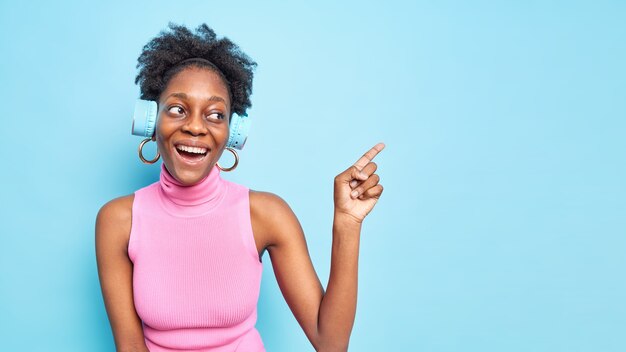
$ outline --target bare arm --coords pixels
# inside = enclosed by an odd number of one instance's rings
[[[334,178],[334,211],[333,234],[330,277],[326,292],[320,306],[318,331],[319,337],[319,343],[325,351],[347,351],[356,312],[358,280],[358,263],[361,226],[363,220],[372,210],[382,193],[383,188],[379,181],[379,177],[375,172],[378,166],[371,160],[386,146],[382,143],[378,143],[349,168]]]
[[[302,228],[297,218],[287,203],[277,195],[267,192],[254,191],[250,193],[251,205],[251,216],[258,220],[252,224],[260,224],[253,228],[255,234],[267,238],[267,250],[270,256],[277,282],[286,302],[309,340],[318,352],[318,332],[317,327],[319,307],[324,293],[322,285],[313,267]]]
[[[136,312],[133,299],[132,286],[132,263],[127,253],[129,235],[131,226],[132,196],[127,196],[114,199],[102,206],[97,215],[95,230],[95,245],[99,279],[106,309],[113,334],[117,352],[150,352],[145,344],[141,321]]]
[[[374,172],[377,167],[371,160],[385,145],[379,144],[363,155],[359,161],[335,178],[335,205],[331,265],[329,281],[325,292],[313,267],[302,228],[297,218],[287,203],[279,196],[266,192],[255,192],[254,197],[258,198],[252,211],[256,218],[263,219],[262,231],[270,240],[267,248],[270,255],[277,281],[285,299],[304,332],[316,350],[326,352],[347,350],[356,312],[358,271],[358,259],[361,224],[366,215],[372,210],[383,190],[382,185],[378,184],[379,178]],[[354,189],[360,193],[355,197],[349,196]]]
[[[320,350],[327,351],[347,351],[349,340],[355,319],[357,299],[358,273],[358,259],[361,225],[339,214],[335,214],[333,225],[333,233],[330,275],[326,293],[320,305],[318,331],[320,338]]]

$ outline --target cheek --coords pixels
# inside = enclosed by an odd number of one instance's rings
[[[162,137],[166,137],[170,135],[177,127],[172,122],[168,122],[164,120],[159,118],[156,123],[155,128],[156,134],[160,135]]]
[[[217,139],[221,140],[223,144],[226,144],[228,140],[230,130],[227,125],[226,127],[220,129],[216,129],[213,133],[216,138]]]
[[[168,143],[169,136],[170,137],[171,136],[171,132],[172,126],[167,124],[164,124],[159,121],[158,121],[155,127],[155,133],[157,144],[161,151],[165,146],[163,145]]]

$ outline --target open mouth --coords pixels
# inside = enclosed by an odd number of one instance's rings
[[[194,163],[201,161],[208,155],[208,150],[204,148],[200,148],[188,147],[179,145],[175,148],[177,153],[183,161]]]

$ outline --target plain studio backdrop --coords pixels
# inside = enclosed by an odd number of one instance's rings
[[[385,193],[364,222],[360,246],[358,307],[349,351],[626,351],[626,82],[626,5],[619,1],[510,1],[319,2],[109,1],[105,3],[69,2],[1,1],[0,6],[0,134],[2,170],[0,233],[0,349],[4,351],[114,351],[113,339],[100,290],[95,255],[94,232],[96,212],[106,202],[157,181],[160,163],[145,166],[136,155],[140,137],[131,135],[131,114],[140,89],[134,83],[136,60],[144,45],[172,22],[194,29],[205,21],[220,36],[228,36],[258,63],[253,88],[252,127],[237,169],[223,177],[254,189],[276,193],[289,203],[302,224],[316,271],[326,288],[330,265],[333,205],[333,178],[379,141],[387,146],[375,159]],[[282,296],[266,252],[257,327],[269,352],[313,350]],[[230,165],[233,156],[225,152],[220,164]],[[145,154],[154,155],[152,142]]]

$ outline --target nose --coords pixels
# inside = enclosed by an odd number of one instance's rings
[[[183,131],[191,133],[192,135],[207,134],[207,127],[205,124],[204,118],[201,113],[194,112],[189,115],[185,124],[183,124],[182,129]]]

